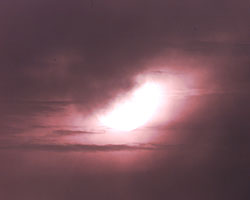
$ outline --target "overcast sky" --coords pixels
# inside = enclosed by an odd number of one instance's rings
[[[74,0],[70,1],[62,0],[0,0],[0,200],[69,200],[85,199],[92,200],[100,199],[141,200],[201,200],[244,200],[250,198],[249,186],[250,182],[250,137],[249,133],[250,103],[250,2],[246,0],[193,0],[187,1],[165,0]],[[107,108],[116,98],[127,94],[138,85],[138,77],[154,79],[168,88],[164,93],[166,104],[152,123],[126,134],[117,134],[104,127],[98,126],[96,114]]]

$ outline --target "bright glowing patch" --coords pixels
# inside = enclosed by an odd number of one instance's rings
[[[157,110],[161,102],[162,98],[162,91],[161,87],[157,84],[153,83],[146,83],[133,92],[130,98],[123,102],[115,106],[113,110],[106,115],[99,118],[102,124],[110,128],[121,131],[130,131],[135,129],[143,125],[151,119]]]

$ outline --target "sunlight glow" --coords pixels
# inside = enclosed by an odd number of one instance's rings
[[[149,121],[153,117],[160,105],[162,100],[162,88],[158,84],[151,82],[147,82],[133,92],[131,96],[123,102],[115,105],[113,109],[104,116],[100,117],[100,120],[102,124],[112,129],[120,131],[130,131],[135,129],[143,125]]]

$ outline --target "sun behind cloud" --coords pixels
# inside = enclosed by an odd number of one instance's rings
[[[133,91],[131,95],[123,101],[118,103],[108,112],[106,114],[99,117],[100,122],[105,126],[118,131],[131,131],[146,124],[154,115],[159,107],[162,101],[163,97],[163,90],[159,84],[152,82],[146,82],[140,87],[134,91]]]

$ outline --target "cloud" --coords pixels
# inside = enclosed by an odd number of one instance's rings
[[[230,9],[226,9],[231,3],[217,5],[209,4],[205,1],[191,1],[180,6],[176,1],[139,1],[129,1],[125,3],[121,1],[95,2],[93,7],[89,6],[89,1],[74,1],[70,3],[62,0],[58,8],[58,1],[39,1],[33,2],[29,0],[19,3],[15,1],[11,3],[4,0],[1,7],[3,31],[0,36],[1,45],[4,50],[1,54],[1,80],[5,83],[0,86],[1,92],[0,96],[8,102],[14,99],[16,101],[40,99],[41,100],[68,99],[81,102],[77,105],[84,111],[88,112],[104,105],[117,94],[129,90],[134,84],[133,80],[134,76],[148,68],[147,61],[167,51],[164,62],[166,66],[171,57],[175,57],[171,52],[179,54],[178,59],[184,64],[188,62],[187,56],[198,60],[206,53],[213,65],[218,53],[230,57],[231,50],[238,55],[243,49],[246,53],[250,50],[244,42],[247,37],[243,34],[246,30],[245,15],[249,15],[242,2],[232,6],[239,15],[231,15]],[[235,47],[230,44],[233,42],[242,44]],[[238,28],[237,31],[233,28],[235,24]],[[219,8],[224,10],[222,16]],[[213,18],[211,18],[211,10],[213,10]],[[236,9],[241,8],[241,13]]]
[[[165,0],[108,0],[104,1],[62,0],[0,0],[0,7],[0,136],[0,187],[0,194],[5,200],[22,199],[142,199],[206,199],[249,199],[249,160],[250,78],[249,55],[250,51],[249,0],[234,1],[230,0],[191,0],[187,1]],[[163,76],[168,80],[172,77],[194,77],[185,82],[185,86],[175,91],[187,96],[175,100],[169,111],[161,110],[166,123],[154,126],[151,130],[144,128],[143,138],[149,138],[148,131],[153,132],[152,139],[157,143],[137,144],[112,144],[104,145],[90,144],[88,140],[94,133],[70,125],[85,119],[94,112],[107,106],[115,97],[128,91],[136,85],[135,77],[149,70],[156,75]],[[86,144],[61,143],[66,135],[72,136],[83,134]],[[119,152],[117,162],[113,156],[101,156],[82,154],[75,155],[74,152]],[[136,159],[127,161],[122,154],[125,150]],[[167,120],[172,114],[178,116],[173,120]],[[134,155],[142,151],[146,157]],[[76,113],[76,118],[69,118]],[[182,108],[178,107],[180,100]],[[56,155],[52,152],[61,152]],[[170,145],[176,143],[181,145]]]
[[[57,136],[66,136],[75,135],[88,134],[86,135],[91,134],[103,134],[100,132],[89,131],[75,130],[71,130],[62,129],[58,130],[55,130],[51,133],[54,134]]]
[[[91,144],[48,144],[32,143],[12,144],[10,143],[6,145],[4,144],[0,145],[0,149],[2,150],[6,150],[14,149],[18,150],[41,151],[45,151],[66,152],[98,152],[119,151],[135,151],[146,150],[150,151],[159,150],[170,150],[174,147],[173,145],[153,144],[140,144],[136,145],[118,144],[99,145]]]

